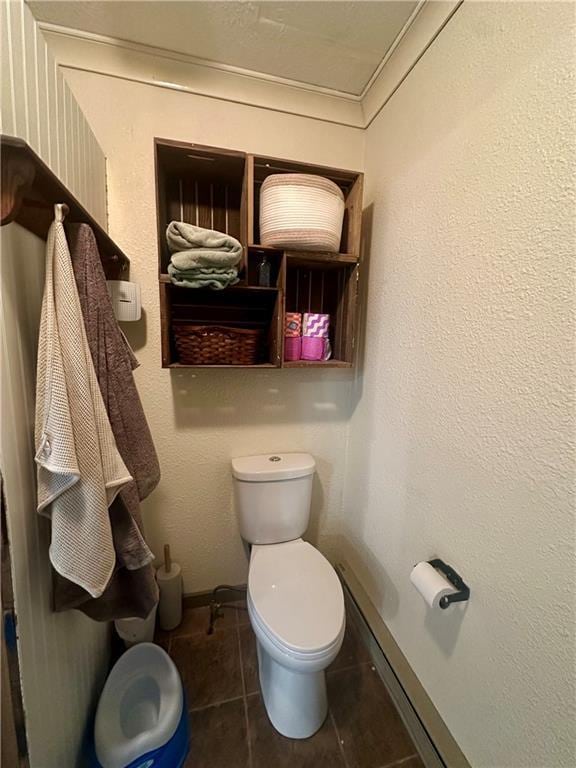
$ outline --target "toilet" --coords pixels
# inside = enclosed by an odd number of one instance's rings
[[[319,551],[301,538],[308,526],[315,461],[311,455],[302,452],[237,458],[232,461],[236,508],[241,537],[250,547],[247,604],[250,621],[257,640],[260,687],[268,716],[276,730],[285,736],[296,739],[310,738],[322,725],[328,712],[325,671],[341,649],[345,628],[345,613],[342,587],[333,567]]]

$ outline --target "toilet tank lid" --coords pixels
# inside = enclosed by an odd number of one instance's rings
[[[315,470],[315,460],[310,454],[302,453],[283,453],[281,454],[269,454],[235,458],[232,462],[232,471],[235,478],[243,481],[260,482],[266,482],[299,478],[313,474]]]

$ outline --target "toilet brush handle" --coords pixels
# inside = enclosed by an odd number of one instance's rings
[[[164,544],[164,559],[165,571],[170,574],[171,568],[171,564],[170,545],[166,544],[165,546]]]

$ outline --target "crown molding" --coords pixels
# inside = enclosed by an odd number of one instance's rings
[[[455,13],[464,0],[419,0],[418,4],[360,95],[352,94],[252,71],[150,46],[43,22],[38,24],[59,65],[66,69],[83,71],[136,83],[227,101],[359,129],[367,128]]]
[[[206,61],[156,48],[55,25],[39,23],[39,27],[47,41],[59,65],[65,68],[85,71],[147,85],[194,94],[310,118],[361,129],[364,125],[360,97],[319,88],[222,65],[215,66]]]
[[[373,73],[363,88],[359,96],[361,102],[370,90],[375,82],[379,77],[382,71],[393,54],[400,45],[424,7],[431,0],[418,0],[416,7],[398,34]]]
[[[363,127],[367,129],[386,104],[444,29],[465,0],[426,0],[418,6],[417,11],[409,20],[409,27],[394,46],[378,74],[371,82],[370,86],[362,96]]]
[[[46,22],[40,21],[37,26],[45,33],[51,33],[118,47],[138,53],[142,53],[187,64],[193,66],[204,67],[227,73],[269,82],[345,99],[351,101],[359,101],[362,96],[347,92],[308,83],[301,81],[243,68],[200,57],[146,44],[139,43],[121,38],[111,37]],[[421,5],[427,0],[420,0]]]

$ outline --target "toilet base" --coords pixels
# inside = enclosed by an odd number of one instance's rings
[[[319,730],[326,718],[328,711],[325,671],[303,672],[294,671],[278,663],[262,646],[258,640],[257,645],[260,684],[267,714],[274,728],[284,736],[295,739],[306,739]]]

